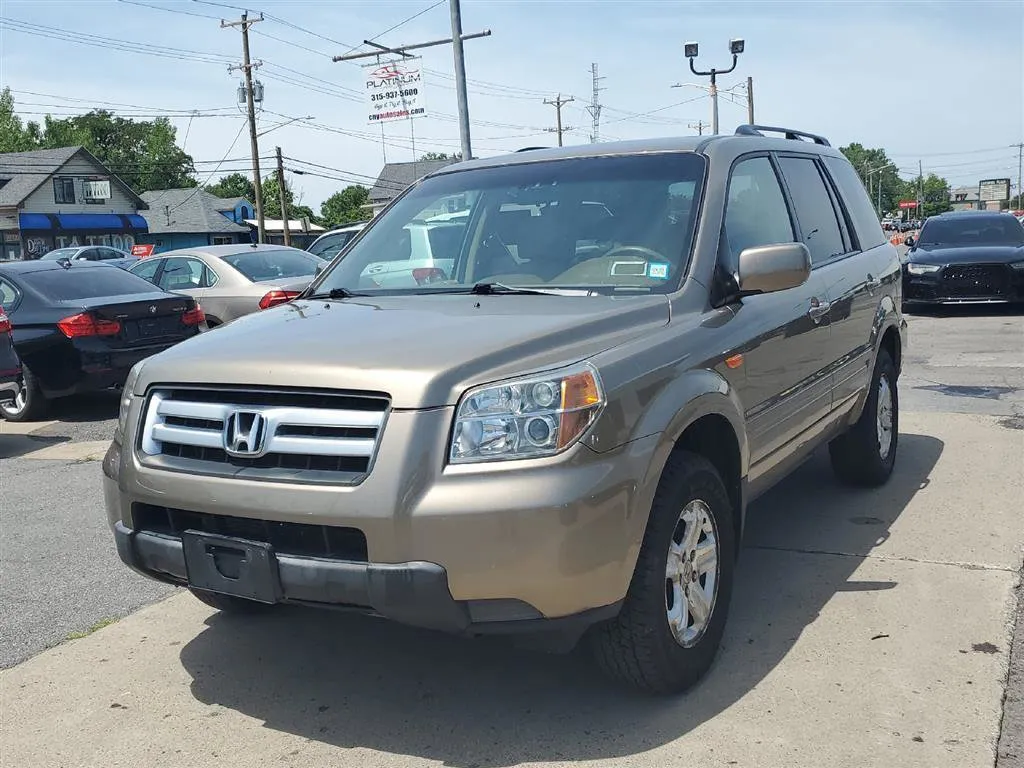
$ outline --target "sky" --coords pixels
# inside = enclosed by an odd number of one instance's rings
[[[719,77],[721,133],[746,122],[746,78],[753,78],[756,122],[824,134],[833,143],[883,147],[908,179],[921,167],[959,185],[996,177],[1018,178],[1018,143],[1024,141],[1024,0],[897,2],[772,2],[684,2],[680,0],[462,0],[463,33],[491,30],[491,35],[465,42],[473,150],[476,157],[554,143],[555,108],[543,103],[560,95],[575,99],[562,109],[566,144],[588,143],[591,135],[592,63],[599,65],[600,140],[695,134],[697,121],[711,121],[706,79],[690,74],[682,44],[699,41],[698,69],[729,67],[728,40],[743,37],[746,46],[733,73]],[[220,20],[237,20],[244,9],[265,19],[251,27],[250,48],[266,93],[259,124],[261,157],[282,148],[289,184],[301,201],[317,210],[322,200],[352,182],[371,186],[384,161],[409,161],[426,152],[458,152],[459,141],[452,47],[447,44],[423,50],[426,116],[384,125],[369,125],[362,62],[332,63],[331,56],[366,49],[365,38],[391,47],[451,37],[447,0],[245,0],[0,0],[0,87],[10,86],[22,118],[40,120],[45,113],[64,116],[102,107],[126,116],[169,116],[205,184],[233,171],[251,172],[249,140],[235,94],[241,74],[227,69],[241,61],[241,35],[236,27],[221,28]],[[293,117],[314,117],[274,128]]]

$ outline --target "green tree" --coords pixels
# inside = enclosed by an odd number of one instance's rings
[[[349,223],[364,220],[367,216],[364,207],[368,204],[369,190],[361,185],[352,185],[332,195],[321,204],[321,218],[325,226],[334,227]]]
[[[839,149],[856,169],[871,197],[872,203],[877,207],[881,202],[880,213],[883,215],[898,209],[898,203],[905,191],[905,182],[899,177],[897,169],[887,156],[884,150],[879,148],[869,149],[858,143],[852,143]]]
[[[21,120],[14,112],[14,100],[9,87],[5,87],[0,94],[0,153],[28,151],[38,147],[38,124],[30,123],[28,127],[24,126]]]
[[[921,192],[923,199],[922,209],[915,214],[922,217],[934,216],[952,210],[952,206],[950,202],[950,186],[947,180],[931,172],[922,180],[920,176],[905,182],[904,198],[916,200]]]
[[[249,177],[240,173],[233,173],[222,177],[214,184],[206,186],[206,191],[218,197],[225,198],[241,197],[251,202],[255,202],[255,192],[253,183]]]
[[[429,152],[420,157],[420,161],[430,161],[453,160],[461,160],[461,154],[457,153],[447,154],[449,153]]]
[[[280,198],[280,190],[275,174],[265,178],[262,183],[262,192],[265,218],[279,219],[281,215]],[[313,223],[320,223],[318,219],[310,207],[296,202],[293,190],[286,185],[285,200],[289,219],[298,219],[307,218]]]

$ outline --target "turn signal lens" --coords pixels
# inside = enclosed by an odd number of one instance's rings
[[[121,322],[114,320],[98,319],[88,313],[81,313],[63,319],[56,324],[59,329],[67,338],[75,338],[99,336],[115,336],[121,332]]]
[[[300,292],[296,291],[272,290],[263,296],[259,302],[259,309],[264,310],[288,302],[299,296]]]
[[[596,419],[606,401],[598,373],[590,364],[584,364],[549,373],[476,388],[465,393],[458,407],[450,450],[450,462],[465,463],[544,457],[556,454],[576,443]]]

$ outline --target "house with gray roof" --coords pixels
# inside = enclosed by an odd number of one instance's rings
[[[219,198],[200,187],[152,191],[143,193],[142,197],[150,209],[144,214],[148,225],[148,233],[141,242],[154,245],[154,253],[200,246],[250,242],[252,228],[246,224],[246,219],[250,218],[254,209],[253,204],[243,198]]]
[[[431,160],[385,164],[369,194],[369,203],[372,209],[372,215],[375,216],[399,194],[416,181],[425,176],[458,161],[449,158],[448,160]]]
[[[147,230],[146,220],[138,213],[147,207],[142,198],[82,146],[0,154],[0,260],[38,258],[54,248],[82,245],[105,245],[127,252]]]

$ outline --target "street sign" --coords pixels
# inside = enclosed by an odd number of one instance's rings
[[[979,183],[979,200],[982,202],[999,202],[1008,201],[1010,197],[1010,178],[1004,178],[1002,179],[995,179],[981,180]]]
[[[153,244],[140,244],[131,246],[131,255],[136,256],[140,258],[144,258],[152,255],[155,247]]]
[[[903,200],[898,203],[900,209],[909,209],[918,207],[918,202],[915,200]]]
[[[425,115],[425,97],[421,66],[421,57],[404,59],[382,64],[364,65],[367,97],[368,122],[372,124],[406,119]]]

